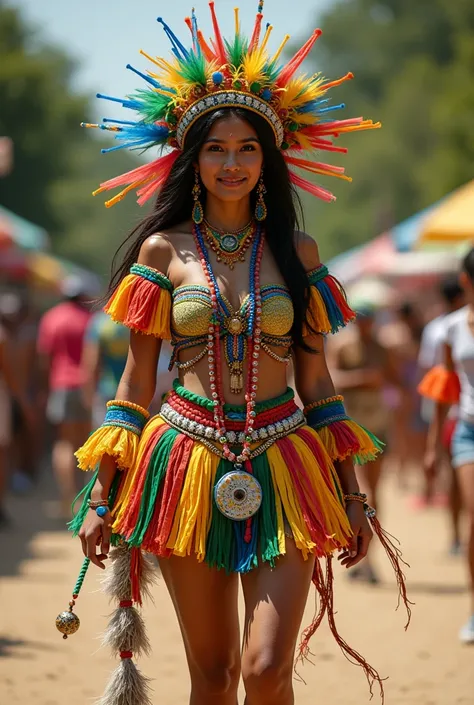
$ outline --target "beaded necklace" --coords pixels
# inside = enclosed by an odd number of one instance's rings
[[[220,345],[221,333],[219,305],[223,303],[218,284],[214,274],[199,226],[195,224],[193,233],[200,262],[206,276],[211,294],[213,313],[208,331],[208,355],[210,386],[214,409],[213,413],[216,426],[219,431],[223,454],[226,459],[234,463],[239,470],[249,460],[251,452],[250,446],[256,414],[255,410],[258,382],[259,353],[261,344],[261,312],[260,269],[264,240],[260,226],[258,226],[256,236],[253,243],[250,266],[250,276],[247,332],[249,339],[248,371],[245,398],[246,404],[246,415],[244,431],[245,438],[239,455],[230,450],[228,434],[225,425],[224,402]]]
[[[244,228],[234,231],[223,231],[210,225],[207,220],[204,220],[204,234],[207,243],[216,255],[217,262],[222,262],[232,270],[238,261],[245,262],[245,253],[250,246],[254,237],[256,230],[255,222],[252,219]]]

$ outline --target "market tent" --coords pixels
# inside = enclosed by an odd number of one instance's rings
[[[439,205],[443,201],[440,201],[416,213],[390,229],[390,235],[398,252],[407,252],[411,251],[418,240],[422,229],[427,219]]]
[[[423,223],[417,245],[435,244],[449,246],[464,242],[474,242],[474,180],[472,180],[443,199]]]
[[[6,232],[12,243],[25,250],[43,250],[48,248],[49,244],[49,238],[47,232],[41,227],[30,222],[0,205],[0,222],[2,227],[2,231]]]

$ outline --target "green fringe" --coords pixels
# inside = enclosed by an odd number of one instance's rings
[[[206,562],[212,567],[225,570],[228,574],[232,572],[236,559],[234,541],[234,532],[233,521],[223,515],[218,508],[213,495],[212,498],[212,513],[211,524],[207,539],[206,552]],[[218,465],[215,478],[215,485],[224,475],[233,470],[234,464],[222,458]]]
[[[138,519],[133,532],[127,542],[129,545],[138,547],[142,544],[143,539],[156,507],[157,498],[161,484],[165,477],[168,465],[169,457],[176,438],[180,433],[174,429],[168,429],[161,437],[152,454],[149,465],[146,472],[146,477],[144,485]]]
[[[262,503],[258,512],[259,520],[259,549],[262,561],[268,561],[272,567],[275,567],[275,560],[280,554],[278,544],[278,527],[277,520],[275,496],[271,472],[266,453],[256,457],[252,462],[253,472],[255,477],[261,485],[262,489]]]
[[[67,525],[68,530],[72,532],[73,537],[77,536],[82,526],[89,509],[88,502],[91,498],[92,491],[96,481],[99,472],[98,468],[93,474],[91,479],[75,498],[72,505],[73,508],[77,501],[83,494],[83,499],[80,508]],[[122,476],[122,471],[117,471],[112,482],[108,498],[109,506],[113,506]]]
[[[385,443],[384,443],[379,439],[370,431],[364,427],[360,426],[363,430],[369,437],[374,446],[375,450],[371,453],[365,452],[362,454],[358,454],[354,455],[354,460],[356,464],[361,465],[365,464],[368,462],[372,462],[378,458],[378,457],[383,451],[385,447]]]

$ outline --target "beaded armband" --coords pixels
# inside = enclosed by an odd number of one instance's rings
[[[164,339],[171,339],[170,325],[172,284],[164,274],[153,268],[142,264],[134,264],[131,268],[129,273],[120,283],[104,309],[115,322],[120,322],[132,330]]]
[[[329,272],[326,266],[322,265],[307,273],[310,290],[310,298],[307,316],[309,325],[304,327],[304,335],[308,335],[313,331],[325,334],[334,333],[355,318],[355,313],[348,304],[345,293],[341,285]]]
[[[374,460],[383,449],[383,443],[374,435],[351,419],[346,413],[343,403],[343,397],[339,395],[305,405],[304,410],[308,425],[314,429],[319,434],[320,438],[328,453],[333,460],[343,460],[348,457],[352,456],[357,464],[362,464]]]
[[[121,400],[115,400],[107,403],[107,411],[103,424],[95,431],[91,435],[84,445],[75,452],[79,468],[83,470],[94,470],[105,454],[115,458],[119,469],[127,469],[133,465],[136,455],[140,436],[149,416],[149,412],[136,404]]]

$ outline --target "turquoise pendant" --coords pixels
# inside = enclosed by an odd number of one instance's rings
[[[202,206],[199,200],[196,200],[193,208],[192,217],[193,221],[197,224],[201,224],[203,222],[204,218],[204,214]]]
[[[266,205],[265,204],[263,200],[264,199],[262,199],[257,202],[255,210],[255,217],[257,221],[261,222],[266,219],[267,213]]]

